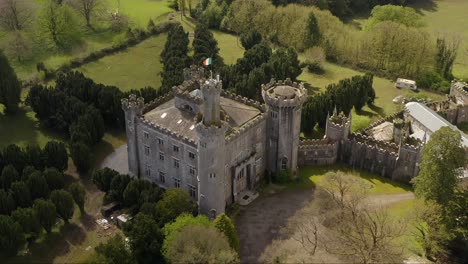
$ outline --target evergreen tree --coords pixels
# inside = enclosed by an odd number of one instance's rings
[[[15,202],[18,207],[21,207],[26,208],[31,206],[32,204],[32,200],[30,192],[28,187],[25,182],[21,181],[19,182],[14,182],[11,186],[11,193]]]
[[[183,73],[183,69],[189,66],[190,62],[190,59],[188,55],[188,45],[189,43],[188,34],[186,33],[181,25],[175,26],[169,31],[165,46],[161,54],[161,61],[163,65],[162,78],[162,85],[161,89],[166,93],[174,86],[182,83],[184,79]]]
[[[72,196],[75,202],[78,206],[80,210],[81,213],[83,214],[85,211],[84,207],[86,198],[86,192],[83,186],[77,183],[72,183],[69,187],[68,189]]]
[[[125,228],[125,234],[129,237],[130,241],[130,247],[138,263],[163,263],[164,260],[161,254],[161,248],[163,237],[161,230],[159,228],[158,224],[154,218],[148,215],[142,214],[137,214],[130,224],[130,225]]]
[[[31,233],[35,235],[37,235],[41,230],[41,226],[38,218],[35,211],[31,208],[18,208],[17,210],[13,211],[11,215],[14,220],[18,223],[19,223],[25,233]]]
[[[43,174],[46,180],[48,186],[50,190],[54,190],[61,189],[64,187],[65,183],[64,174],[56,169],[54,168],[48,168],[44,170]]]
[[[0,179],[1,187],[5,189],[6,190],[8,190],[13,182],[21,180],[18,173],[14,166],[10,165],[9,165],[5,167],[4,168],[1,174]]]
[[[41,172],[37,171],[35,171],[29,176],[27,180],[27,184],[29,188],[32,199],[43,198],[47,198],[49,194],[49,188],[46,180]]]
[[[51,200],[55,206],[57,210],[57,214],[67,223],[72,218],[74,211],[74,203],[73,196],[68,192],[64,190],[55,190],[51,193],[50,198]]]
[[[308,19],[307,26],[307,34],[305,38],[305,43],[307,47],[311,47],[315,46],[319,44],[321,38],[321,34],[319,28],[318,22],[313,12],[311,12]]]
[[[46,231],[46,232],[50,233],[53,225],[55,224],[56,218],[56,207],[51,201],[42,199],[38,199],[34,201],[34,203],[33,208],[36,213],[37,216],[41,225]]]
[[[9,215],[12,211],[16,209],[15,202],[12,194],[5,191],[6,190],[0,189],[0,215],[2,214]]]
[[[251,49],[253,47],[258,44],[262,42],[262,35],[258,32],[254,30],[241,34],[240,38],[242,46],[247,50]]]
[[[193,63],[196,65],[201,65],[204,60],[208,58],[212,58],[212,67],[215,69],[221,68],[224,64],[223,58],[219,56],[219,51],[218,44],[212,33],[206,26],[202,24],[198,24],[195,29],[193,44],[194,53],[193,58]]]
[[[293,48],[280,48],[275,51],[271,58],[269,62],[273,72],[273,77],[278,80],[284,80],[288,78],[292,80],[296,80],[296,78],[303,72],[299,64],[298,56],[296,52]]]
[[[49,141],[46,145],[43,151],[44,156],[45,160],[45,165],[48,167],[53,167],[61,171],[67,170],[68,166],[68,156],[65,145],[64,143],[53,141]]]
[[[77,142],[79,143],[73,143],[70,147],[70,155],[76,167],[79,172],[87,172],[91,166],[91,151],[89,147],[85,144],[81,142]]]
[[[8,256],[15,256],[25,241],[23,233],[21,227],[18,223],[14,222],[10,216],[0,215],[0,252]]]
[[[235,227],[232,221],[227,215],[223,213],[217,216],[213,223],[216,228],[227,237],[230,247],[239,253],[239,238]]]
[[[13,68],[9,64],[8,60],[0,49],[0,103],[4,104],[6,113],[15,113],[18,109],[18,105],[20,101],[21,88],[21,84],[16,75]]]

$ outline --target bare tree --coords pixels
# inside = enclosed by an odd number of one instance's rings
[[[106,7],[106,1],[104,0],[71,0],[69,3],[75,10],[83,16],[86,22],[86,26],[90,27],[91,29],[91,22],[94,17],[98,16],[104,12]]]
[[[315,254],[319,243],[318,238],[318,227],[315,218],[312,216],[308,216],[295,224],[296,229],[292,237],[295,240],[300,243],[306,252],[311,255]]]
[[[0,0],[0,26],[9,31],[20,30],[24,29],[32,20],[35,9],[34,1],[26,0]]]

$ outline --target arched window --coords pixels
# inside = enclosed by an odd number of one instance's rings
[[[281,169],[283,170],[287,169],[288,159],[285,157],[283,157],[281,161]]]

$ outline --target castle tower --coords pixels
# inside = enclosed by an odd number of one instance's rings
[[[350,132],[351,126],[352,113],[351,112],[347,118],[343,113],[337,115],[337,111],[335,106],[335,108],[332,116],[327,118],[326,125],[325,138],[335,141],[339,141],[347,139]]]
[[[262,85],[262,96],[267,106],[268,117],[267,122],[267,169],[269,173],[276,173],[285,169],[290,169],[294,178],[296,176],[297,168],[298,152],[300,132],[302,106],[307,97],[307,92],[303,85],[293,82],[289,78],[285,81],[272,81],[266,85]]]
[[[222,88],[222,82],[218,80],[210,79],[201,84],[201,89],[203,97],[203,118],[196,126],[196,130],[199,138],[198,147],[198,200],[200,213],[205,214],[212,218],[216,217],[217,215],[225,212],[226,199],[225,194],[225,177],[224,173],[225,161],[225,135],[227,127],[224,121],[220,119],[220,96]]]
[[[129,172],[135,176],[139,176],[139,159],[138,155],[137,132],[137,118],[141,116],[143,111],[144,105],[144,98],[138,98],[133,94],[127,99],[122,99],[122,108],[125,114],[126,131],[128,142],[127,146],[128,156]]]

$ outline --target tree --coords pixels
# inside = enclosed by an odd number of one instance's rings
[[[231,249],[227,241],[226,237],[219,232],[214,227],[196,226],[187,227],[178,232],[168,246],[168,255],[171,263],[238,263],[239,261],[237,254],[233,249]]]
[[[258,44],[262,42],[262,35],[258,32],[254,30],[241,34],[240,38],[242,46],[247,50],[251,49],[253,47]]]
[[[117,235],[108,240],[105,244],[101,242],[95,249],[96,253],[104,259],[103,263],[109,263],[132,264],[136,262],[130,251],[129,251],[123,238],[119,233]]]
[[[48,168],[44,170],[43,174],[46,180],[48,186],[50,190],[54,190],[61,189],[64,187],[65,183],[64,174],[56,169],[57,168]]]
[[[27,159],[26,155],[25,154],[21,149],[21,148],[14,144],[10,144],[5,148],[3,150],[2,156],[3,154],[3,160],[4,164],[9,164],[13,165],[18,172],[23,170],[26,165]]]
[[[212,58],[212,67],[217,68],[223,66],[224,64],[223,58],[219,56],[219,51],[218,44],[212,33],[205,25],[201,24],[197,24],[194,34],[193,47],[194,51],[193,60],[194,65],[201,65],[204,60],[208,58]]]
[[[11,184],[16,181],[20,181],[20,177],[17,171],[14,166],[10,165],[7,165],[7,166],[3,168],[0,178],[1,187],[5,189],[6,190],[10,189]]]
[[[11,31],[18,31],[22,30],[31,23],[34,16],[35,6],[34,2],[26,0],[3,0],[0,4],[0,26],[6,30]]]
[[[466,161],[465,153],[461,143],[461,136],[459,132],[451,129],[450,127],[443,127],[431,135],[431,138],[424,148],[422,155],[422,161],[420,165],[420,173],[411,181],[414,185],[416,195],[427,200],[432,200],[439,204],[445,209],[452,199],[453,199],[459,176],[462,172],[461,168],[465,167]]]
[[[40,6],[42,6],[37,20],[38,32],[44,40],[45,44],[50,48],[62,50],[67,50],[80,41],[80,35],[77,22],[75,16],[70,8],[66,5],[59,4],[54,0],[47,0]]]
[[[5,39],[5,45],[4,50],[6,55],[11,58],[15,58],[20,63],[27,59],[31,58],[32,54],[32,44],[30,39],[27,34],[20,31],[15,31],[8,34]]]
[[[25,241],[23,233],[21,227],[18,223],[14,222],[10,216],[0,215],[0,252],[6,255],[11,256],[15,256]]]
[[[15,73],[13,68],[9,64],[8,60],[0,49],[0,103],[4,104],[6,113],[11,114],[17,112],[20,100],[21,88],[21,84],[17,77],[16,73]]]
[[[435,71],[440,74],[443,78],[448,79],[453,78],[452,71],[453,65],[455,61],[460,43],[458,39],[449,40],[446,38],[437,37],[437,51],[436,56]]]
[[[417,13],[413,8],[409,7],[405,7],[393,5],[383,5],[381,6],[375,6],[373,9],[365,27],[366,31],[372,28],[377,24],[386,21],[391,21],[397,23],[402,24],[409,27],[421,27],[425,25],[422,21],[422,16]]]
[[[196,206],[189,195],[185,190],[178,188],[174,188],[166,191],[163,195],[161,200],[157,202],[156,206],[156,210],[158,214],[161,225],[168,223],[174,220],[183,213],[194,213],[196,210]]]
[[[45,166],[48,167],[53,167],[61,171],[67,170],[68,166],[68,156],[66,148],[64,143],[60,142],[53,141],[49,141],[44,148],[43,153],[45,161]]]
[[[29,165],[37,169],[38,169],[42,170],[44,166],[44,162],[43,159],[44,159],[41,148],[39,146],[35,145],[28,145],[24,150],[28,165]]]
[[[163,238],[162,234],[157,222],[151,216],[139,213],[135,217],[132,221],[129,226],[125,228],[125,234],[129,237],[130,241],[130,247],[138,263],[159,263],[164,261],[161,254],[161,246]]]
[[[51,201],[42,199],[38,199],[34,201],[33,209],[34,209],[41,225],[46,231],[46,232],[50,233],[52,227],[55,223],[56,219],[56,209],[55,205]]]
[[[294,80],[302,73],[302,69],[301,69],[296,51],[292,48],[280,48],[275,51],[270,60],[269,63],[273,71],[273,77],[279,80],[284,80],[287,78]]]
[[[72,218],[74,211],[74,203],[73,196],[68,192],[64,190],[55,190],[51,192],[50,199],[54,204],[57,210],[57,214],[67,223]]]
[[[232,221],[227,215],[223,213],[217,216],[213,223],[217,230],[222,233],[227,237],[230,247],[237,252],[239,252],[239,239],[236,228],[235,227]]]
[[[110,188],[108,194],[109,199],[120,202],[124,202],[124,190],[125,192],[127,186],[131,180],[130,176],[126,175],[117,175],[111,179]]]
[[[308,19],[307,24],[307,34],[305,39],[305,43],[307,47],[312,47],[318,45],[320,41],[321,37],[321,35],[317,19],[313,12],[311,12]]]
[[[104,192],[108,192],[109,191],[111,182],[113,178],[119,175],[119,173],[118,172],[107,167],[93,172],[92,176],[93,182],[100,190]]]
[[[74,0],[70,2],[70,4],[75,10],[77,10],[80,15],[83,16],[86,22],[86,26],[90,27],[91,29],[91,21],[94,17],[98,16],[103,12],[104,12],[106,8],[104,0]]]
[[[11,215],[15,222],[19,223],[24,233],[36,235],[40,233],[41,229],[41,226],[38,218],[35,211],[31,208],[19,208],[14,211],[13,211]]]
[[[188,48],[189,40],[188,35],[180,24],[176,26],[172,27],[168,34],[164,49],[161,53],[161,61],[163,65],[162,78],[162,89],[166,92],[170,90],[173,86],[181,84],[184,80],[183,71],[184,68],[188,67],[190,63],[190,59],[188,55]]]
[[[91,151],[89,147],[85,144],[81,142],[76,142],[78,143],[73,143],[70,147],[70,155],[78,171],[83,173],[88,171],[91,166]]]
[[[83,186],[77,183],[72,183],[69,187],[69,191],[73,197],[73,198],[75,202],[78,206],[82,215],[85,211],[84,206],[86,198],[86,192]]]
[[[162,248],[162,252],[165,258],[169,260],[168,250],[168,246],[179,232],[187,227],[192,226],[203,226],[208,227],[212,225],[211,221],[204,215],[199,215],[195,217],[191,214],[183,213],[175,219],[175,221],[165,224],[163,228],[164,240]]]
[[[29,176],[27,180],[27,184],[29,188],[32,199],[43,198],[49,197],[48,196],[50,191],[46,180],[42,173],[38,171],[35,171]]]
[[[19,207],[21,207],[26,208],[31,206],[32,204],[32,200],[30,192],[28,187],[26,183],[22,181],[18,182],[14,182],[11,186],[11,193],[15,202],[15,204]]]
[[[0,189],[0,214],[2,214],[9,215],[16,207],[14,199],[12,194],[5,191],[6,190]]]

